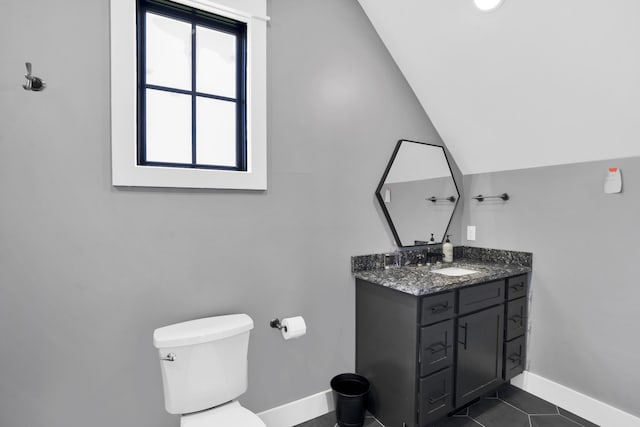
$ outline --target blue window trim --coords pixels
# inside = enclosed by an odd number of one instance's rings
[[[166,0],[137,0],[137,99],[137,164],[143,166],[152,166],[240,171],[247,171],[247,104],[246,100],[247,62],[247,29],[245,23]],[[146,160],[146,88],[190,95],[192,104],[192,163],[151,162]],[[186,90],[148,84],[146,82],[146,18],[146,11],[191,24],[192,28],[192,85],[191,90]],[[236,103],[236,166],[198,164],[196,157],[196,99],[202,97]],[[236,98],[232,98],[196,91],[196,25],[234,35],[236,39],[236,71]]]

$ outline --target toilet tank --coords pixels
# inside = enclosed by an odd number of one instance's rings
[[[252,319],[247,314],[234,314],[199,319],[166,326],[155,330],[153,335],[154,345],[159,350],[166,410],[172,414],[184,414],[204,410],[235,399],[247,390],[247,357],[250,330],[254,327]]]

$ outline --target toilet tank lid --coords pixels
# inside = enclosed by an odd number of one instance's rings
[[[228,315],[211,317],[198,319],[170,325],[156,329],[153,334],[154,347],[159,348],[178,347],[213,341],[240,334],[253,328],[253,321],[247,314],[234,314]]]

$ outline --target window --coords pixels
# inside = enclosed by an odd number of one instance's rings
[[[113,185],[169,187],[266,189],[266,17],[252,16],[203,0],[111,0],[112,95],[112,161]]]
[[[246,171],[246,52],[246,24],[241,22],[171,3],[151,0],[138,0],[137,26],[138,114],[138,165],[181,167],[212,168]]]

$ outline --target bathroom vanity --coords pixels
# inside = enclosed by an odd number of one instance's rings
[[[517,258],[522,254],[530,261],[505,263],[503,258],[484,260],[479,257],[462,260],[452,265],[475,271],[468,275],[448,276],[433,271],[445,265],[409,266],[356,271],[356,371],[371,381],[369,409],[383,424],[390,427],[423,426],[445,416],[494,390],[524,369],[526,356],[525,347],[529,274],[531,270],[530,253],[515,253]],[[507,251],[493,251],[504,254],[515,254]]]
[[[450,160],[443,146],[408,140],[399,140],[376,189],[375,196],[400,252],[352,257],[352,270],[356,278],[356,371],[371,382],[369,409],[386,427],[423,427],[462,408],[482,396],[493,391],[524,369],[529,275],[532,263],[532,253],[469,247],[455,247],[453,264],[427,264],[442,255],[442,243],[451,223],[460,195]],[[438,271],[452,266],[454,270]]]

